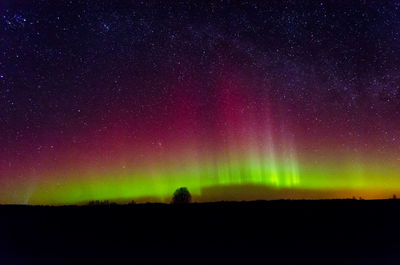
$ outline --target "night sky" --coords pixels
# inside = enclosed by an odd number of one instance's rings
[[[387,198],[400,190],[400,1],[117,1],[27,1],[1,0],[0,5],[0,203],[48,204],[77,203],[93,200],[119,200],[168,201],[176,188],[186,186],[197,201],[287,198],[345,198],[355,196],[367,198]]]

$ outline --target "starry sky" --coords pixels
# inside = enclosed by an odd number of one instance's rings
[[[160,1],[25,1],[1,0],[0,5],[0,203],[45,204],[81,203],[91,200],[106,200],[169,201],[176,187],[187,186],[195,201],[236,200],[287,198],[345,198],[356,196],[367,198],[387,198],[400,189],[400,1]]]

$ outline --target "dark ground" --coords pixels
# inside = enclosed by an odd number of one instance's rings
[[[239,264],[400,264],[400,200],[365,201],[351,200],[334,200],[330,201],[283,201],[173,205],[151,204],[118,206],[64,207],[0,206],[1,227],[0,244],[0,265],[29,264],[75,265],[81,264]]]

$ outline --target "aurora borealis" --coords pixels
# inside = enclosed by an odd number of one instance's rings
[[[400,3],[396,1],[90,1],[6,1],[0,3],[0,203],[45,204],[83,203],[92,200],[108,200],[169,201],[176,187],[188,187],[195,201],[287,198],[387,198],[400,191]],[[235,189],[235,196],[228,192]]]

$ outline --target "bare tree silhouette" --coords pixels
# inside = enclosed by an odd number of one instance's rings
[[[173,195],[172,202],[174,204],[179,204],[190,203],[191,201],[191,195],[187,188],[185,187],[180,187],[175,191]]]

